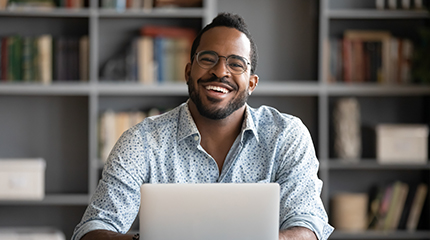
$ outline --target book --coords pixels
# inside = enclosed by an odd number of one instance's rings
[[[191,46],[196,36],[196,32],[195,30],[191,28],[179,27],[167,26],[163,26],[147,25],[142,27],[141,26],[140,33],[142,36],[150,36],[154,38],[156,37],[173,38],[184,38],[188,39],[190,46]]]
[[[39,76],[41,83],[46,84],[50,84],[52,81],[52,36],[50,35],[43,35],[37,38],[38,46],[38,55],[39,67],[38,65],[39,71]]]
[[[23,41],[21,36],[17,35],[14,35],[9,37],[8,42],[7,40],[8,46],[8,79],[10,81],[22,81],[22,49]]]
[[[106,161],[108,157],[110,152],[124,131],[139,123],[145,119],[147,115],[146,113],[138,110],[128,111],[124,111],[116,112],[112,109],[108,109],[101,114],[99,118],[99,155],[102,162]]]
[[[352,44],[350,39],[346,38],[344,38],[342,44],[342,52],[343,70],[342,68],[343,76],[343,81],[349,83],[347,82],[352,82],[352,67],[353,69],[352,62]]]
[[[154,6],[157,7],[201,7],[202,5],[202,0],[154,0]]]
[[[191,50],[189,45],[187,39],[183,38],[179,38],[175,40],[175,63],[174,72],[175,70],[174,79],[177,81],[181,82],[185,82],[186,81],[185,76],[185,69],[188,62],[190,62],[190,58],[189,54]]]
[[[390,70],[390,44],[392,36],[390,32],[386,31],[382,31],[360,30],[346,30],[344,33],[344,39],[352,41],[352,40],[371,41],[375,41],[380,42],[381,46],[381,59],[380,57],[381,64],[381,70],[378,74],[378,79],[380,83],[387,83],[388,81]]]
[[[68,68],[67,61],[67,54],[66,56],[67,48],[67,39],[64,37],[60,36],[54,40],[54,59],[55,57],[54,66],[54,79],[57,81],[65,81],[67,78],[67,66]]]
[[[0,64],[1,70],[1,75],[0,76],[2,81],[7,81],[8,79],[8,73],[7,75],[8,69],[8,42],[9,38],[7,37],[3,37],[1,43],[1,66]]]
[[[398,51],[399,51],[399,61],[398,68],[400,71],[398,78],[400,83],[404,84],[408,84],[412,82],[411,71],[412,66],[412,62],[414,47],[412,41],[409,39],[401,39],[400,42],[401,42],[401,46]]]
[[[424,183],[422,183],[418,185],[418,186],[414,196],[410,211],[407,221],[406,226],[407,230],[411,231],[415,231],[417,228],[422,211],[423,206],[427,195],[428,189],[428,185]]]
[[[374,229],[377,230],[383,230],[389,209],[393,194],[393,184],[390,184],[386,187],[385,187],[384,191],[380,204],[378,211],[378,219]]]
[[[402,182],[398,181],[396,181],[393,185],[393,190],[392,194],[389,208],[385,219],[384,226],[382,230],[396,230],[399,224],[401,214],[403,210],[408,190],[408,185]]]
[[[142,10],[145,11],[151,11],[153,8],[154,3],[153,1],[155,0],[142,0]]]
[[[0,0],[0,10],[4,10],[6,8],[8,1],[9,0]]]
[[[145,84],[151,84],[155,83],[154,72],[154,39],[151,37],[147,36],[143,36],[138,39],[137,47],[138,51],[137,57],[138,67],[138,79],[140,83]]]
[[[85,82],[89,81],[89,38],[86,34],[85,36],[80,37],[79,42],[79,80]]]
[[[54,0],[14,0],[8,2],[7,7],[9,9],[17,10],[46,9],[52,9],[56,7]]]
[[[30,37],[25,37],[23,38],[22,57],[22,80],[26,82],[29,82],[34,80],[34,59],[35,55],[34,46],[34,38]]]

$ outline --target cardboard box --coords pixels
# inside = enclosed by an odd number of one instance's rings
[[[428,160],[428,141],[429,129],[427,125],[419,124],[381,124],[376,127],[377,161],[382,164],[426,164]]]
[[[41,200],[44,198],[45,184],[45,172],[46,164],[45,160],[39,158],[37,159],[0,159],[0,200]]]
[[[65,235],[61,231],[51,228],[46,227],[42,227],[34,228],[36,227],[27,228],[23,227],[9,228],[2,227],[0,230],[0,240],[66,240]]]

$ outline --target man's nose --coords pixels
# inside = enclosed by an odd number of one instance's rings
[[[229,75],[231,75],[231,73],[228,68],[227,65],[227,61],[226,57],[220,56],[216,64],[210,69],[210,73],[214,74],[219,78]]]

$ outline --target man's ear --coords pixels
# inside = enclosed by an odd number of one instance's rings
[[[188,82],[191,72],[191,63],[187,63],[185,70],[185,78],[186,82]]]
[[[249,83],[249,94],[251,94],[255,89],[258,84],[259,80],[259,79],[258,75],[254,74],[252,74],[251,76],[250,74]]]

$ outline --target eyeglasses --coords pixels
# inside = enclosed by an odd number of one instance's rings
[[[239,75],[246,71],[248,67],[250,64],[245,58],[237,55],[231,55],[227,57],[223,56],[219,56],[216,52],[204,50],[197,53],[196,54],[196,60],[199,66],[205,69],[210,69],[214,67],[218,62],[221,57],[225,58],[226,60],[226,66],[230,73],[234,75]]]

